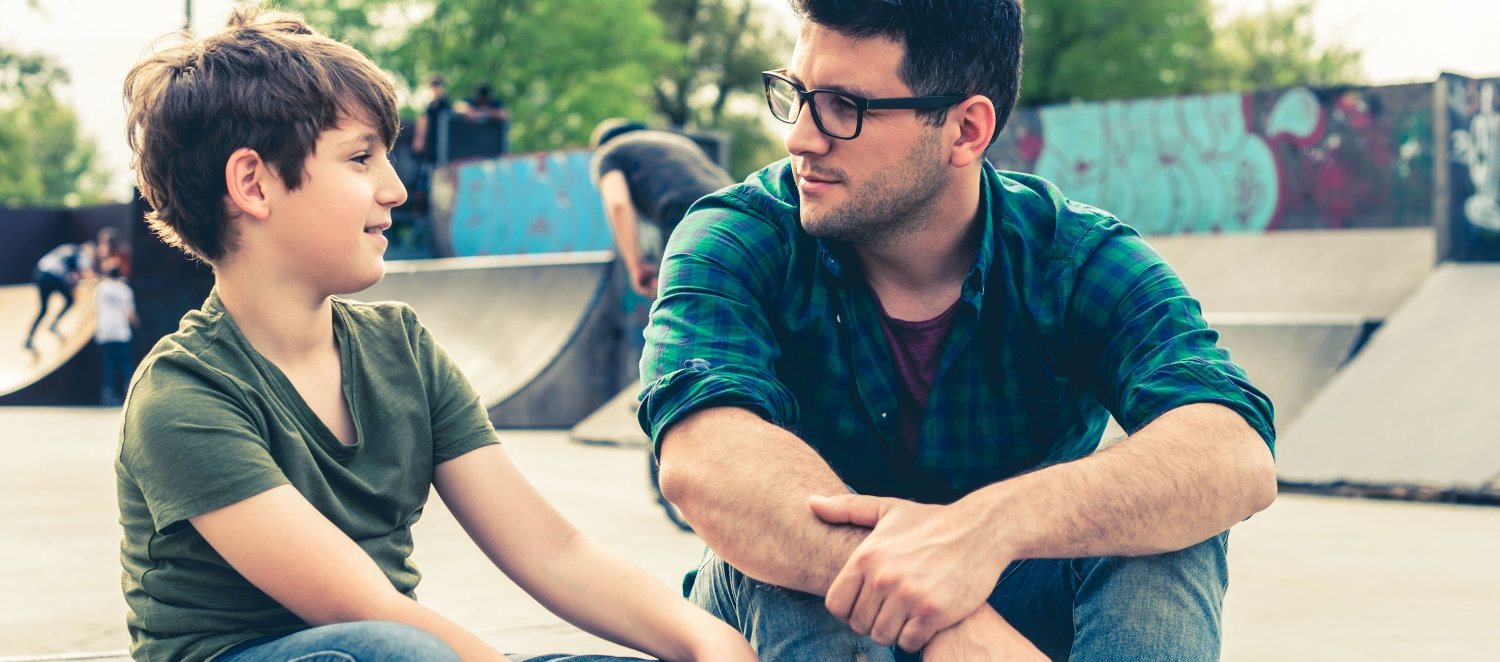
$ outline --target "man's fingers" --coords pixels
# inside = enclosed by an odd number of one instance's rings
[[[842,495],[830,497],[812,494],[809,498],[809,505],[816,516],[825,522],[831,524],[850,524],[871,528],[877,524],[882,513],[882,508],[885,498],[860,495]]]
[[[861,635],[871,635],[885,597],[884,593],[876,589],[867,576],[861,584],[859,594],[853,606],[848,623],[852,630]]]
[[[906,621],[894,643],[906,652],[915,653],[924,648],[936,633],[934,629],[918,615],[914,615]]]
[[[847,565],[833,580],[825,597],[825,606],[830,613],[847,624],[860,590],[860,578],[856,576],[850,576]]]
[[[893,595],[888,598],[882,605],[881,609],[870,630],[870,635],[874,641],[884,646],[892,646],[896,644],[900,636],[905,630],[904,626],[908,617],[906,605]]]

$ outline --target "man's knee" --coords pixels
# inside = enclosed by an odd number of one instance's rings
[[[1082,647],[1094,651],[1132,651],[1142,659],[1217,660],[1221,633],[1222,601],[1227,588],[1227,532],[1182,550],[1159,555],[1086,559],[1075,565],[1079,587],[1075,601],[1075,653]],[[1093,659],[1086,654],[1079,659]]]
[[[822,597],[762,582],[745,575],[709,551],[698,571],[691,593],[692,601],[743,633],[764,662],[822,659],[858,660],[872,662],[892,662],[893,650],[856,633],[826,610]]]

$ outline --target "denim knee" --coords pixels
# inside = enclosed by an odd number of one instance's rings
[[[890,647],[881,646],[868,637],[859,635],[827,611],[823,597],[762,582],[747,576],[710,552],[706,553],[692,588],[690,600],[743,633],[763,662],[814,660],[857,660],[863,662],[894,662],[894,653]]]
[[[1073,654],[1074,660],[1217,660],[1220,654],[1223,598],[1227,589],[1227,531],[1203,542],[1175,552],[1150,556],[1079,559],[1073,565],[1076,585]]]
[[[377,621],[363,621],[315,627],[282,637],[255,643],[235,650],[219,659],[223,662],[397,662],[413,660],[440,662],[457,662],[459,658],[450,646],[436,636],[422,629],[400,623]]]

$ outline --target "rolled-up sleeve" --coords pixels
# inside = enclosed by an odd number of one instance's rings
[[[638,417],[642,429],[658,444],[664,431],[690,413],[709,407],[732,406],[750,409],[780,427],[795,428],[798,415],[796,400],[775,375],[775,364],[781,355],[769,311],[782,290],[788,268],[791,242],[784,224],[768,217],[767,210],[758,210],[731,189],[699,200],[671,236],[659,276],[659,297],[650,314],[640,368],[643,386]]]
[[[1218,333],[1207,326],[1199,305],[1164,259],[1141,237],[1119,223],[1105,223],[1093,230],[1104,235],[1098,246],[1070,274],[1074,285],[1067,315],[1070,337],[1079,356],[1097,360],[1086,364],[1100,400],[1127,432],[1134,433],[1166,412],[1188,404],[1215,403],[1235,411],[1257,431],[1274,453],[1273,405],[1267,396],[1251,384],[1243,369],[1231,361],[1228,352],[1217,346]]]

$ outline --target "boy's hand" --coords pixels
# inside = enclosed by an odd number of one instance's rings
[[[983,605],[1010,559],[998,551],[997,542],[975,534],[975,519],[959,507],[920,504],[900,499],[854,495],[827,497],[812,495],[808,503],[815,514],[828,524],[850,524],[873,529],[869,535],[855,550],[828,589],[825,603],[830,612],[860,634],[868,635],[881,645],[897,645],[910,653],[922,649],[936,633],[954,625]]]

